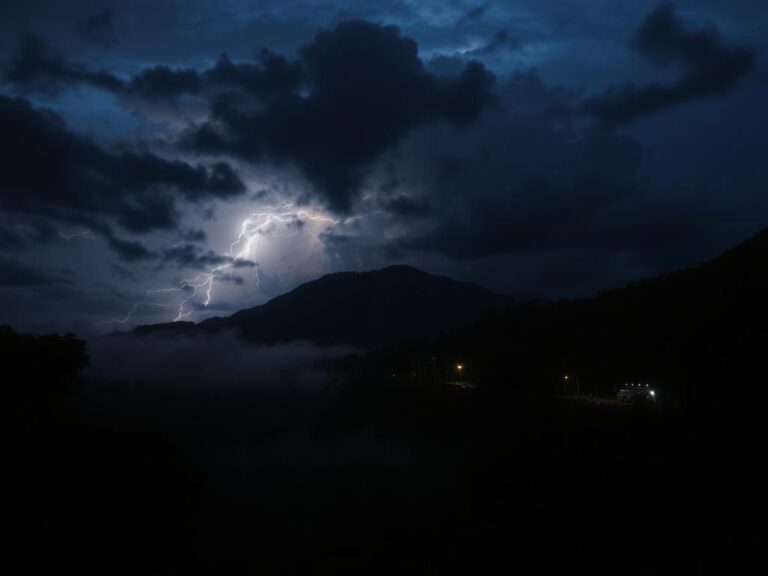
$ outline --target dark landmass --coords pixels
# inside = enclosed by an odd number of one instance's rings
[[[763,488],[764,352],[767,348],[768,233],[763,233],[705,265],[612,290],[587,300],[516,305],[449,332],[442,322],[431,332],[443,335],[423,342],[420,338],[338,360],[327,386],[300,390],[276,381],[273,387],[169,387],[82,381],[75,377],[86,361],[85,343],[73,337],[27,337],[5,328],[0,334],[4,365],[3,452],[10,485],[3,494],[10,574],[211,574],[390,574],[496,574],[501,570],[524,574],[665,574],[745,571],[761,548],[761,534],[754,526]],[[360,342],[373,346],[393,341],[401,322],[414,331],[465,296],[472,311],[495,299],[482,290],[399,267],[373,273],[330,275],[262,306],[213,322],[232,322],[254,341],[271,341],[262,329],[284,322],[272,341],[295,337],[335,341],[361,330]],[[659,391],[659,403],[628,405],[610,400],[625,380],[650,383]],[[139,328],[136,333],[198,333],[203,323]],[[402,311],[412,311],[437,302],[410,324]],[[301,330],[310,309],[319,325]],[[378,305],[382,310],[360,318],[363,311]]]
[[[442,375],[454,372],[456,363],[465,363],[465,377],[478,385],[496,388],[498,393],[548,395],[563,389],[563,376],[571,375],[565,392],[574,394],[578,383],[581,392],[598,395],[612,395],[625,382],[646,382],[657,388],[666,403],[708,406],[739,402],[746,398],[765,397],[765,388],[756,384],[762,377],[768,334],[768,230],[701,266],[630,284],[589,299],[522,305],[484,319],[467,328],[421,345],[374,356],[362,365],[367,379],[377,373],[397,373],[402,378],[430,380],[436,371]]]
[[[137,327],[131,333],[135,335],[211,334],[230,329],[250,342],[265,344],[304,340],[321,345],[350,345],[362,347],[372,347],[419,341],[459,327],[479,318],[482,314],[512,306],[513,299],[493,293],[476,285],[426,273],[409,266],[392,266],[384,269],[367,272],[346,272],[330,274],[305,284],[262,305],[240,311],[227,318],[212,318],[199,323],[181,322]]]

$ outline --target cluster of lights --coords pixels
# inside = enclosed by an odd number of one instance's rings
[[[647,392],[654,399],[656,395],[654,390],[650,389],[650,385],[647,383],[632,383],[626,382],[624,388],[620,393],[630,393],[635,394],[638,392]]]

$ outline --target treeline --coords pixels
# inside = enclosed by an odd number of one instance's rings
[[[348,373],[362,382],[397,382],[428,385],[462,379],[497,397],[509,395],[546,396],[562,392],[588,394],[611,395],[626,382],[644,382],[656,388],[661,402],[691,407],[715,406],[763,397],[767,370],[764,358],[768,350],[768,272],[764,264],[768,255],[768,234],[764,233],[703,266],[632,284],[589,299],[520,305],[505,313],[488,316],[470,327],[433,341],[374,354],[365,360],[347,365]]]
[[[0,528],[4,528],[6,551],[3,564],[9,574],[85,574],[89,573],[138,574],[151,565],[160,573],[172,573],[168,565],[175,561],[177,542],[192,508],[195,480],[181,462],[175,447],[163,433],[145,425],[122,426],[117,423],[96,424],[86,415],[100,409],[99,393],[80,381],[80,372],[88,365],[86,342],[73,335],[23,335],[7,327],[0,327],[0,360],[3,370],[0,406],[0,447],[6,472],[0,498],[3,511]],[[105,395],[104,406],[120,401]]]
[[[38,336],[18,333],[8,326],[0,326],[0,364],[4,373],[2,394],[9,402],[27,401],[64,393],[75,380],[79,372],[87,366],[88,360],[85,341],[72,334],[62,336],[53,334]]]

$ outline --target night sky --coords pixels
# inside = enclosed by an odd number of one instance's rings
[[[639,0],[507,0],[498,2],[226,0],[5,0],[0,11],[0,322],[27,331],[75,331],[87,335],[177,319],[198,320],[256,305],[324,273],[407,264],[518,296],[577,297],[704,261],[768,226],[768,63],[768,3],[762,0],[683,0],[673,3]]]

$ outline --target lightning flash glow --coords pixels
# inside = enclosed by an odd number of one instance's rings
[[[209,306],[213,300],[216,280],[232,270],[242,266],[256,266],[256,286],[260,285],[260,270],[255,260],[265,239],[277,235],[274,231],[278,226],[294,229],[295,234],[307,221],[321,223],[330,226],[350,223],[363,216],[357,215],[340,219],[332,217],[325,213],[304,209],[295,210],[293,204],[286,204],[278,208],[269,207],[264,211],[253,213],[241,222],[238,235],[230,244],[229,249],[224,256],[226,261],[213,267],[208,271],[183,280],[176,286],[146,290],[144,300],[136,303],[124,317],[105,320],[99,324],[125,324],[130,321],[140,306],[147,304],[158,306],[173,306],[177,309],[173,322],[188,320],[194,311],[188,308],[196,298],[200,298],[203,306]],[[175,304],[165,304],[152,301],[152,298],[161,294],[182,294],[181,299]]]

